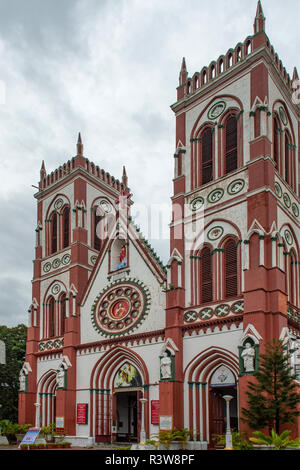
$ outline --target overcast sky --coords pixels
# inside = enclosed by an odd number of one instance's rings
[[[1,162],[0,209],[1,213],[0,254],[0,324],[11,326],[27,322],[27,310],[31,302],[31,284],[36,222],[35,190],[31,185],[37,185],[42,159],[49,173],[75,155],[78,131],[82,134],[85,156],[119,179],[125,164],[135,204],[169,204],[172,191],[173,159],[175,148],[175,120],[169,106],[176,101],[176,90],[182,57],[185,56],[190,76],[253,33],[253,24],[257,0],[211,0],[207,2],[199,0],[0,0],[0,99],[5,88],[5,102],[0,104],[0,146]],[[267,22],[266,30],[271,42],[291,75],[295,65],[299,66],[299,32],[300,2],[296,0],[262,0]],[[153,240],[152,244],[165,262],[168,258],[168,240]]]

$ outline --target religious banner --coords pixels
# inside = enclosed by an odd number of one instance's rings
[[[41,428],[29,428],[29,429],[22,440],[19,447],[24,444],[27,445],[34,444],[41,430]]]

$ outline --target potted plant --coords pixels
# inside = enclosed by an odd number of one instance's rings
[[[182,449],[185,450],[187,446],[187,443],[190,437],[190,430],[185,428],[178,430],[177,429],[173,430],[173,440],[176,441],[180,441]]]
[[[164,431],[160,430],[159,435],[159,441],[164,445],[167,450],[169,450],[173,439],[173,432],[168,431]]]
[[[17,441],[17,443],[19,443],[21,442],[28,431],[31,426],[32,428],[32,425],[30,424],[21,424],[23,425],[16,424],[15,427],[15,433]]]
[[[41,433],[44,435],[47,442],[53,442],[56,429],[56,427],[55,423],[52,423],[47,426],[43,426],[41,429]]]

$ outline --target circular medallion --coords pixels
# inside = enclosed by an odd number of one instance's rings
[[[231,306],[231,308],[232,312],[236,314],[243,313],[244,311],[244,301],[239,301],[235,303]]]
[[[280,117],[281,120],[285,127],[286,125],[287,127],[288,121],[288,120],[286,112],[283,106],[282,105],[279,109],[279,113]]]
[[[52,263],[52,267],[53,269],[57,269],[59,268],[61,263],[60,259],[56,258]]]
[[[284,203],[288,209],[289,208],[291,207],[291,200],[288,194],[286,192],[283,196]]]
[[[212,317],[214,313],[212,308],[204,308],[204,309],[200,311],[199,315],[202,320],[207,320],[211,318],[212,318]]]
[[[229,305],[223,304],[225,305],[219,305],[215,310],[215,312],[216,316],[221,317],[227,316],[229,314],[230,310],[230,309]]]
[[[208,196],[208,202],[212,203],[216,203],[221,200],[224,194],[224,190],[221,188],[217,188],[211,192]]]
[[[292,206],[292,208],[293,214],[296,215],[294,216],[298,218],[299,216],[299,208],[296,203],[293,203]]]
[[[238,179],[231,182],[227,189],[228,194],[233,195],[235,195],[239,193],[244,189],[245,185],[245,181],[242,179]]]
[[[63,265],[68,265],[70,263],[71,257],[69,254],[65,254],[62,258],[61,261]]]
[[[94,265],[95,265],[95,264],[97,260],[97,255],[92,255],[90,259],[91,264]]]
[[[62,207],[64,203],[63,199],[60,198],[56,200],[54,204],[55,209],[58,210],[62,208],[60,207]]]
[[[185,321],[189,323],[193,322],[197,320],[197,313],[193,311],[188,311],[190,312],[186,312],[184,316]]]
[[[219,226],[215,227],[214,227],[208,232],[207,237],[209,240],[214,241],[219,239],[223,235],[224,231],[223,227]]]
[[[225,110],[226,108],[226,103],[223,101],[219,101],[212,106],[208,112],[208,118],[211,120],[217,119]]]
[[[282,197],[283,193],[282,189],[279,183],[277,182],[275,182],[275,187],[274,185],[276,195],[280,198]]]
[[[96,299],[92,308],[92,322],[95,328],[106,336],[114,336],[127,333],[138,325],[148,312],[150,301],[150,293],[141,283],[118,281],[103,291]]]
[[[61,290],[61,286],[59,284],[55,284],[52,288],[51,290],[54,295],[57,295]]]
[[[291,246],[293,243],[293,237],[289,230],[285,230],[284,235],[286,242]]]
[[[50,272],[52,266],[50,262],[46,262],[48,263],[45,263],[43,267],[43,271],[46,273]]]
[[[192,211],[196,211],[200,209],[204,206],[204,202],[205,202],[203,197],[197,197],[190,203],[190,207]]]

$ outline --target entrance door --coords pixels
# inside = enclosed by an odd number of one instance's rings
[[[214,443],[213,438],[214,435],[224,435],[226,432],[226,403],[222,396],[226,395],[231,395],[233,398],[230,404],[230,426],[231,430],[238,430],[238,424],[237,401],[237,392],[236,388],[232,387],[212,387],[210,391],[210,405],[209,409],[210,425],[210,446],[214,447]]]
[[[138,408],[137,391],[131,392],[122,392],[117,394],[117,441],[122,442],[137,442],[138,438]]]

